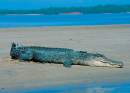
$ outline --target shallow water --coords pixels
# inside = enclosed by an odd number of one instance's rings
[[[71,84],[62,85],[54,86],[40,88],[34,89],[27,89],[23,90],[11,91],[9,92],[18,93],[130,93],[130,81],[129,83],[123,82],[125,83],[93,83],[89,84],[85,83]],[[8,93],[8,90],[4,91],[4,90],[0,92],[2,93]]]
[[[0,15],[0,27],[25,27],[42,26],[62,26],[79,25],[102,25],[119,24],[130,24],[130,13],[120,13],[118,14],[96,14],[80,15]]]

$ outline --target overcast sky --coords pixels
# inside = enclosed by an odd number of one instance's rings
[[[61,7],[68,6],[93,6],[97,5],[112,4],[121,4],[119,5],[124,4],[130,4],[130,0],[0,0],[0,9],[34,9],[48,7],[59,7],[63,6]]]

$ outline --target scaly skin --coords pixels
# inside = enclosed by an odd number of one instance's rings
[[[99,66],[108,67],[123,67],[123,63],[119,61],[116,61],[109,59],[103,55],[102,54],[94,53],[89,53],[82,51],[76,51],[72,49],[62,48],[53,48],[45,47],[29,46],[19,46],[14,43],[13,42],[10,53],[12,59],[17,59],[25,61],[32,61],[44,63],[51,63],[62,64],[66,67],[71,67],[71,65],[78,65],[93,66],[97,66],[101,67]]]

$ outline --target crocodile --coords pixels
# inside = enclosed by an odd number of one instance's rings
[[[19,44],[13,43],[12,44],[10,52],[10,55],[12,59],[17,59],[21,61],[31,61],[43,63],[48,63],[63,64],[64,67],[71,67],[73,65],[81,65],[88,66],[105,67],[111,67],[122,68],[124,64],[123,63],[122,61],[116,61],[108,58],[102,54],[98,53],[90,53],[86,51],[77,51],[72,49],[64,48],[55,48],[47,47],[31,46],[20,46]]]

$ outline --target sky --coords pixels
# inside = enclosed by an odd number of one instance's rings
[[[101,5],[112,4],[116,4],[120,5],[125,4],[130,4],[130,0],[0,0],[0,9],[36,9],[50,7],[61,7],[68,6],[66,7],[73,6],[90,6]]]

